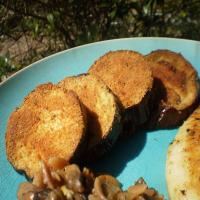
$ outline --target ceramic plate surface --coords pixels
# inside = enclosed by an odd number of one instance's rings
[[[146,54],[157,49],[167,49],[182,53],[200,73],[200,43],[195,41],[165,38],[130,38],[126,39],[121,39],[99,42],[78,47],[55,54],[33,64],[17,73],[6,81],[0,85],[0,200],[11,200],[16,199],[16,194],[19,183],[26,179],[14,170],[6,158],[5,149],[5,134],[7,121],[11,113],[16,107],[20,105],[26,95],[30,92],[39,84],[49,82],[56,83],[65,77],[68,76],[86,72],[92,63],[102,55],[111,50],[118,50],[122,49],[139,51],[141,53]],[[168,146],[173,139],[178,129],[162,130],[147,132],[139,132],[133,136],[117,143],[111,152],[110,152],[103,158],[94,164],[94,170],[107,172],[117,177],[125,189],[136,181],[140,177],[144,177],[149,186],[154,187],[168,199],[165,177],[165,168],[166,154]]]

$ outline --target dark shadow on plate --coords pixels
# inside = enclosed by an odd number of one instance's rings
[[[133,135],[126,138],[120,138],[113,148],[103,157],[99,159],[94,163],[88,166],[92,169],[97,173],[108,173],[116,177],[117,176],[121,173],[126,166],[127,162],[134,159],[135,158],[140,154],[145,145],[146,141],[146,131],[140,131],[133,134]]]

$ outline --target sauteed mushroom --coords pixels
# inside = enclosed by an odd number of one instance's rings
[[[96,178],[94,183],[93,194],[94,196],[98,196],[99,199],[103,200],[112,199],[115,194],[121,191],[120,184],[115,178],[109,175],[101,175]],[[89,199],[92,198],[92,199],[95,197],[89,197]]]
[[[121,186],[117,179],[116,179],[110,175],[102,175],[95,177],[93,173],[88,169],[84,167],[82,171],[76,164],[66,165],[65,167],[65,160],[57,158],[53,158],[48,164],[42,163],[40,172],[34,176],[33,183],[22,183],[19,188],[18,195],[18,200],[164,200],[163,196],[159,195],[156,190],[149,188],[143,179],[141,177],[134,185],[129,187],[126,191],[122,191]]]

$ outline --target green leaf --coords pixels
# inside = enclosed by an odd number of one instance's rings
[[[180,17],[185,18],[188,14],[188,13],[182,10],[179,14]]]
[[[109,13],[109,16],[112,20],[116,15],[117,9],[114,9],[113,11]]]
[[[9,57],[4,56],[0,56],[0,77],[7,74],[8,72],[12,72],[14,69],[14,65],[11,65],[11,63],[9,59],[7,58]]]
[[[39,24],[37,23],[35,23],[35,25],[34,30],[36,36],[38,33],[39,28]]]
[[[54,17],[52,13],[49,13],[47,16],[48,23],[49,22],[52,26],[54,23]]]

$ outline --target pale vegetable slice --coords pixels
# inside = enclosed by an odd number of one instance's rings
[[[32,178],[40,169],[40,160],[47,162],[52,157],[58,157],[64,159],[68,162],[74,160],[78,160],[79,155],[84,152],[85,143],[86,121],[86,115],[84,107],[79,100],[76,94],[72,91],[67,91],[50,83],[48,84],[44,84],[39,86],[27,96],[21,106],[12,113],[9,119],[6,136],[6,151],[8,159],[15,169],[25,172],[28,177]]]
[[[171,200],[200,200],[200,107],[198,107],[188,119],[184,123],[180,128],[178,133],[175,138],[173,142],[169,147],[168,152],[166,166],[166,175],[169,194]]]
[[[150,123],[149,123],[151,127],[164,128],[169,128],[180,125],[192,112],[197,106],[199,89],[198,74],[189,61],[185,58],[179,53],[167,50],[156,50],[147,55],[146,58],[149,62],[151,67],[154,79],[155,90],[157,103],[152,113]]]
[[[152,91],[153,81],[152,73],[148,62],[144,59],[143,55],[137,52],[128,50],[119,50],[117,51],[112,51],[107,53],[94,62],[90,68],[88,72],[98,77],[105,82],[105,83],[119,99],[125,110],[124,119],[123,117],[124,130],[123,130],[125,134],[129,134],[134,131],[135,127],[142,124],[147,121],[150,111],[150,107]]]
[[[121,113],[117,98],[113,94],[109,88],[100,80],[96,77],[92,75],[88,74],[82,74],[77,76],[67,77],[58,84],[65,89],[74,91],[87,109],[88,119],[88,143],[87,152],[84,158],[85,161],[87,157],[89,161],[92,160],[99,156],[103,155],[108,150],[113,146],[116,141],[121,130]]]

